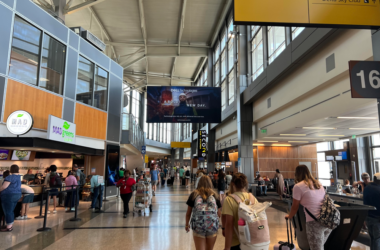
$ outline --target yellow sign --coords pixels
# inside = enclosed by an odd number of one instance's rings
[[[191,143],[189,142],[171,142],[171,148],[191,148]]]
[[[278,25],[289,25],[296,24],[295,26],[306,26],[323,27],[336,26],[359,27],[368,27],[380,26],[380,0],[273,0],[269,1],[257,0],[234,0],[234,20],[235,24]]]
[[[149,163],[149,160],[148,155],[145,155],[145,163]]]

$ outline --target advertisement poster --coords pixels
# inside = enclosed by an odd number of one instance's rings
[[[221,123],[221,89],[218,87],[190,87],[171,86],[167,87],[147,87],[147,123]]]
[[[30,157],[31,151],[24,151],[14,150],[13,153],[11,160],[13,160],[28,161]]]
[[[7,160],[9,154],[9,150],[0,150],[0,160]]]

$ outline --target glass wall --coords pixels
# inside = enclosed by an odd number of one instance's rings
[[[103,110],[107,110],[108,90],[108,72],[96,65],[95,70],[95,75],[94,96],[94,106],[98,108]]]
[[[277,56],[285,49],[285,27],[270,26],[266,29],[268,29],[268,47],[269,63],[272,63]]]
[[[234,72],[231,72],[228,77],[228,84],[229,88],[228,93],[229,99],[228,104],[231,105],[233,103],[235,95],[235,91],[234,76]]]
[[[221,86],[221,101],[222,109],[223,111],[226,107],[226,83],[224,80]]]
[[[331,184],[330,179],[331,163],[326,161],[325,159],[325,155],[324,151],[326,151],[330,150],[330,142],[324,142],[320,143],[317,143],[317,147],[318,175],[318,179],[324,187],[325,186],[330,186]]]
[[[132,92],[131,99],[131,112],[135,118],[137,122],[138,123],[139,123],[140,113],[141,99],[141,95],[138,91],[134,90],[130,92]]]
[[[252,26],[251,32],[252,36],[251,43],[251,47],[252,67],[252,81],[256,79],[263,71],[264,67],[263,66],[264,61],[263,50],[263,41],[262,30],[260,26]],[[251,81],[248,82],[251,83]]]
[[[292,27],[292,40],[294,40],[305,28],[303,27]]]
[[[35,85],[58,94],[63,94],[64,75],[66,51],[66,46],[51,37],[17,16],[15,16],[11,51],[9,67],[9,76],[24,82]]]
[[[373,162],[373,173],[380,173],[380,134],[376,134],[371,136],[372,156]]]

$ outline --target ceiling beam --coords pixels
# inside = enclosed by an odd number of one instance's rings
[[[121,66],[125,69],[129,67],[135,63],[147,57],[144,56],[146,55],[142,56],[136,59],[124,66]]]
[[[106,0],[88,0],[84,2],[76,5],[72,7],[70,7],[71,3],[71,1],[67,3],[65,7],[64,14],[67,15],[74,13],[83,9],[88,8],[94,5],[102,2]]]
[[[155,78],[164,78],[170,80],[172,77],[167,75],[166,75],[148,74],[148,77]],[[179,80],[185,82],[192,82],[194,81],[190,78],[188,78],[177,76],[173,76],[173,81],[174,80]],[[134,73],[130,72],[132,73],[124,73],[124,75],[129,76],[142,77],[146,77],[147,75],[143,73]]]
[[[110,45],[117,46],[136,47],[145,47],[145,45],[143,42],[108,42],[106,41],[105,43]],[[148,44],[146,45],[148,48],[151,47],[178,47],[179,45],[178,43],[173,44],[161,43],[159,44]],[[211,48],[210,46],[206,45],[191,44],[185,43],[181,43],[180,46],[182,47],[199,48]]]
[[[144,51],[144,48],[141,48],[132,53],[124,55],[119,56],[119,58],[126,57],[131,57],[136,54]]]
[[[194,81],[196,81],[200,73],[203,68],[206,61],[207,61],[207,57],[203,58],[203,59],[199,65],[197,70],[195,71],[197,72],[194,78],[193,77]]]
[[[97,23],[103,33],[108,41],[111,42],[112,42],[112,38],[111,40],[110,36],[104,26],[100,20],[98,16],[95,12],[92,7],[88,7],[87,9],[88,9],[90,13]],[[111,48],[115,58],[117,61],[118,63],[118,57],[115,50],[114,46],[111,45]],[[81,1],[85,2],[87,1],[83,0]]]
[[[226,16],[233,2],[232,0],[226,0],[221,14],[218,18],[219,21],[218,22],[214,30],[214,33],[210,42],[210,45],[213,46],[216,40],[220,30],[222,26],[225,21]]]
[[[147,54],[147,41],[146,28],[146,24],[144,11],[143,0],[138,0],[140,16],[140,26],[141,26],[144,43],[145,50],[145,54]],[[149,58],[145,57],[146,63],[146,73],[147,75],[149,71],[148,68],[148,59]],[[148,76],[146,79],[146,83],[148,84]]]
[[[182,7],[182,9],[179,24],[178,42],[178,55],[180,55],[181,38],[183,33],[185,17],[186,10],[186,6],[187,0],[183,0]]]
[[[167,54],[163,53],[161,54],[149,53],[151,54],[147,54],[146,57],[206,57],[206,55],[204,54],[187,54],[189,53],[179,55],[173,54]]]

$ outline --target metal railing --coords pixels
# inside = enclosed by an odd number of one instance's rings
[[[141,128],[136,119],[132,114],[124,113],[122,115],[122,130],[128,130],[129,132],[129,140],[130,144],[131,144],[139,150],[141,150],[141,146],[145,145],[144,144],[144,132]]]

